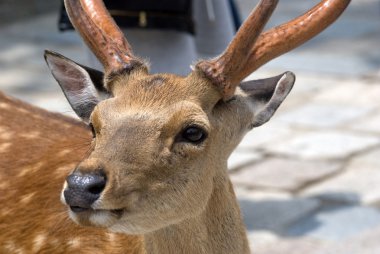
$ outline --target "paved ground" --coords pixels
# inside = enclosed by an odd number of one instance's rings
[[[229,161],[231,174],[241,204],[253,249],[256,254],[297,253],[320,254],[371,254],[380,253],[380,165],[380,2],[373,0],[353,0],[349,9],[339,21],[316,39],[296,50],[272,62],[254,74],[252,78],[264,77],[290,70],[298,74],[295,89],[271,122],[247,135]],[[71,110],[45,66],[42,57],[43,49],[48,48],[56,50],[80,62],[86,62],[81,41],[73,34],[59,34],[56,30],[56,15],[51,13],[10,25],[0,27],[0,89],[30,102],[49,109],[70,114]],[[317,1],[294,0],[292,5],[281,2],[270,25],[278,24],[300,14]],[[252,7],[254,1],[238,0],[245,16]]]

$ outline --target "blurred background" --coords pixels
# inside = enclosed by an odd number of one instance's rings
[[[295,88],[271,121],[248,134],[229,160],[230,173],[242,208],[253,252],[257,254],[296,253],[321,254],[359,254],[380,253],[380,0],[354,0],[339,20],[320,35],[297,49],[267,64],[247,79],[254,79],[277,75],[288,70],[295,72],[297,79]],[[57,0],[0,0],[0,90],[8,94],[49,110],[75,116],[43,60],[43,49],[54,50],[80,63],[96,67],[98,64],[74,31],[58,32],[58,20],[61,2]],[[151,58],[153,71],[164,71],[185,74],[191,69],[187,67],[199,58],[210,57],[220,53],[232,38],[235,26],[229,0],[195,0],[193,8],[195,35],[188,31],[153,31],[134,29],[125,29],[136,54]],[[281,1],[267,26],[272,27],[298,16],[319,2],[315,0]],[[237,9],[243,20],[258,2],[250,0],[236,0]]]

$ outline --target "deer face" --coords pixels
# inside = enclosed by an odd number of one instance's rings
[[[279,41],[276,29],[259,37],[260,32],[277,3],[273,0],[263,0],[244,24],[227,50],[217,59],[199,62],[191,73],[186,77],[164,74],[149,75],[146,65],[133,55],[127,42],[107,13],[101,1],[88,1],[66,0],[65,4],[72,22],[105,67],[105,74],[80,65],[56,53],[47,51],[44,56],[52,72],[74,110],[93,131],[92,151],[67,178],[62,194],[62,200],[69,208],[71,218],[79,224],[106,227],[112,230],[135,234],[147,233],[197,215],[204,210],[218,178],[225,177],[227,158],[247,131],[268,121],[292,88],[295,78],[290,72],[264,80],[241,82],[244,77],[272,57],[286,51],[313,36],[308,32],[294,35],[294,30],[285,31],[281,29],[282,36],[290,38],[285,46]],[[322,9],[331,10],[337,6],[322,4],[308,15],[318,17],[326,24],[326,16],[331,20],[331,12],[325,16],[318,15]],[[317,21],[308,24],[323,29]],[[302,17],[292,23],[302,22],[307,17]],[[335,5],[341,6],[343,1],[336,1]],[[278,46],[271,55],[273,45]]]
[[[73,174],[91,174],[100,168],[106,179],[105,186],[98,199],[91,205],[92,209],[87,213],[76,213],[71,216],[82,223],[105,226],[118,231],[138,234],[145,233],[177,222],[190,214],[199,213],[206,203],[212,189],[212,179],[215,172],[207,169],[212,167],[206,155],[210,153],[210,141],[209,137],[212,127],[207,114],[208,108],[203,108],[199,103],[199,91],[194,90],[191,94],[185,84],[189,80],[169,75],[157,75],[140,77],[141,73],[120,80],[115,86],[113,97],[98,104],[92,112],[90,120],[95,132],[94,149],[90,157],[82,162]],[[70,197],[70,182],[64,198]],[[83,206],[81,199],[78,205]],[[193,197],[202,197],[197,200]]]
[[[46,59],[54,75],[59,82],[73,108],[82,119],[88,123],[94,134],[91,155],[83,160],[67,179],[62,197],[65,204],[69,205],[71,218],[81,224],[107,227],[113,230],[137,234],[145,233],[180,221],[190,216],[194,216],[203,211],[212,192],[214,181],[217,175],[226,168],[227,158],[245,133],[253,127],[266,121],[262,117],[257,122],[255,112],[266,111],[269,118],[279,104],[273,99],[281,101],[289,93],[295,78],[289,73],[267,80],[241,84],[243,89],[227,102],[221,100],[220,93],[202,73],[195,71],[185,78],[167,74],[148,75],[143,67],[128,74],[121,74],[106,86],[111,90],[101,97],[93,80],[97,80],[91,71],[55,53],[47,52]],[[260,87],[262,95],[266,93],[268,99],[256,100],[257,95],[248,90],[253,87]]]

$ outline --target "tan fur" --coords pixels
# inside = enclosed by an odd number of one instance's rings
[[[92,114],[92,123],[98,132],[94,146],[94,150],[86,160],[82,161],[78,168],[79,172],[90,172],[103,167],[107,176],[107,185],[100,198],[95,205],[96,209],[107,210],[124,209],[123,214],[117,216],[111,213],[102,216],[102,223],[95,222],[86,214],[71,214],[72,218],[83,225],[99,224],[112,230],[132,234],[143,234],[148,253],[247,253],[248,248],[238,206],[227,175],[226,164],[227,158],[243,134],[247,131],[251,119],[247,104],[238,100],[227,105],[215,106],[220,96],[216,89],[196,73],[184,78],[166,74],[151,76],[137,71],[129,76],[116,81],[112,84],[114,98],[99,103]],[[195,123],[208,131],[209,137],[202,145],[196,146],[185,143],[176,143],[175,138],[184,127]],[[226,125],[225,120],[236,124]]]

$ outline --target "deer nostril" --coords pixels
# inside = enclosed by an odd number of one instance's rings
[[[92,185],[88,186],[87,190],[91,193],[96,195],[100,194],[103,190],[105,186],[106,183],[105,178],[104,176],[103,179],[98,179],[98,181],[93,183]]]

